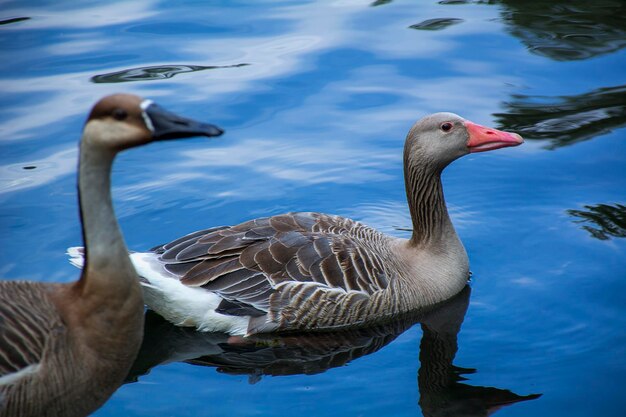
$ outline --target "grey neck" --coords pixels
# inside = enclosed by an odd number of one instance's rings
[[[104,297],[108,294],[122,294],[127,291],[132,290],[134,286],[138,287],[135,270],[130,261],[127,249],[113,210],[110,187],[110,174],[115,152],[108,149],[94,149],[95,145],[88,140],[82,140],[80,148],[78,191],[83,238],[85,250],[85,265],[78,285],[83,297],[90,294]]]
[[[426,244],[432,244],[446,240],[450,235],[454,236],[455,232],[449,217],[445,202],[441,180],[441,173],[443,168],[435,164],[423,163],[417,163],[411,160],[410,152],[405,152],[404,170],[406,191],[413,229],[413,233],[410,241],[413,246],[420,246]]]

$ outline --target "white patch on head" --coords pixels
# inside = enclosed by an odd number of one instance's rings
[[[142,110],[142,116],[144,120],[144,122],[149,130],[154,133],[155,129],[153,124],[149,116],[147,115],[146,110],[149,106],[153,104],[153,101],[149,99],[146,99],[141,102],[140,106]]]

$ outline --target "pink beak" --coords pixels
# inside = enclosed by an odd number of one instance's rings
[[[523,143],[523,139],[519,134],[506,132],[482,126],[469,121],[465,121],[464,124],[469,134],[469,138],[467,145],[471,153],[488,151],[505,147],[517,146]]]

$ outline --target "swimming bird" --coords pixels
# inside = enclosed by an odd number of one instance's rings
[[[93,108],[85,124],[80,145],[78,173],[78,190],[83,239],[86,250],[86,262],[78,281],[67,284],[20,281],[0,281],[0,416],[84,416],[98,409],[123,381],[139,349],[143,334],[144,304],[138,276],[131,262],[113,210],[110,191],[110,172],[115,155],[122,150],[160,140],[200,136],[218,136],[223,132],[215,126],[180,117],[166,111],[149,100],[125,94],[104,97]]]
[[[405,239],[389,236],[351,219],[321,213],[297,212],[256,219],[233,226],[224,226],[197,231],[146,252],[134,252],[130,257],[143,281],[145,304],[175,325],[193,327],[203,331],[219,331],[241,336],[270,332],[331,330],[380,322],[402,313],[428,307],[451,297],[463,289],[469,277],[468,257],[448,215],[441,180],[441,173],[448,164],[466,154],[519,145],[524,141],[519,135],[481,126],[451,113],[437,113],[417,121],[407,135],[404,148],[404,169],[407,198],[413,226],[412,238]],[[74,249],[70,251],[74,263],[80,263],[80,252]]]

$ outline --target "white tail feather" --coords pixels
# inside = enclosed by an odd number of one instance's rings
[[[200,288],[185,286],[178,277],[168,272],[158,260],[158,254],[152,253],[130,252],[130,259],[142,280],[140,282],[143,288],[144,300],[148,307],[152,309],[174,324],[185,327],[190,326],[202,331],[212,332],[217,331],[240,335],[245,335],[248,327],[250,316],[241,317],[225,315],[215,312],[222,299],[218,295]],[[84,247],[69,247],[66,252],[72,265],[82,269],[84,264]]]
[[[82,269],[84,265],[84,247],[69,247],[66,252],[69,257],[69,262],[77,268]]]

